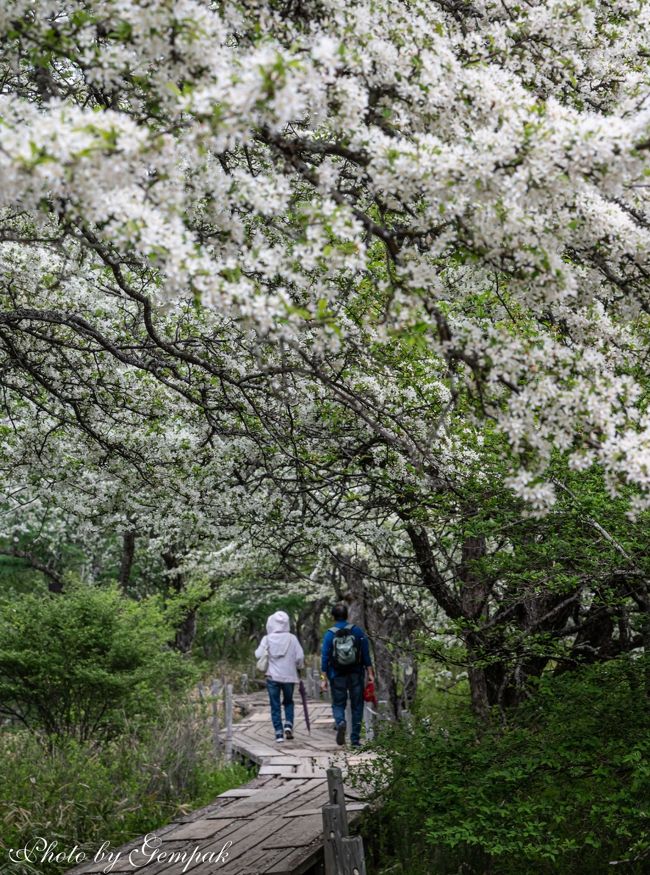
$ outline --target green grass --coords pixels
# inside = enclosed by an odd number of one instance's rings
[[[40,836],[58,842],[58,848],[71,849],[76,845],[91,856],[107,840],[113,848],[207,804],[223,792],[251,780],[252,772],[242,766],[217,761],[212,750],[209,723],[197,707],[177,706],[165,710],[157,724],[145,727],[141,725],[100,746],[68,739],[48,752],[33,733],[22,730],[5,730],[0,733],[0,759],[2,763],[3,780],[0,785],[0,870],[16,875],[58,875],[71,867],[69,863],[57,864],[9,863],[9,848],[32,847]]]

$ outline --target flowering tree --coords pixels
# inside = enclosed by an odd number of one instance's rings
[[[552,445],[569,449],[575,466],[601,461],[612,480],[648,485],[648,428],[639,363],[647,303],[646,155],[650,144],[644,34],[649,7],[637,2],[585,6],[565,1],[507,8],[497,4],[332,2],[210,4],[196,3],[9,4],[3,15],[3,237],[57,248],[72,243],[92,254],[87,271],[116,296],[141,302],[145,325],[157,304],[189,297],[237,318],[243,317],[299,348],[304,321],[321,323],[323,348],[336,347],[345,333],[345,306],[356,299],[355,317],[373,323],[383,339],[395,330],[418,332],[449,366],[448,379],[473,381],[486,413],[497,417],[521,459],[512,483],[520,493],[543,507],[554,499],[551,485],[533,486],[535,473],[544,469]]]
[[[640,518],[650,502],[650,420],[647,413],[648,255],[647,183],[650,136],[645,34],[650,7],[642,2],[579,4],[568,0],[511,7],[486,0],[394,3],[329,0],[230,2],[11,2],[0,13],[2,84],[0,166],[1,351],[8,452],[8,496],[25,485],[14,473],[49,469],[70,510],[85,487],[94,515],[123,535],[121,574],[127,579],[135,532],[146,532],[173,579],[193,552],[233,543],[268,552],[299,577],[351,538],[367,542],[395,581],[396,556],[406,555],[414,576],[482,652],[476,629],[504,609],[509,623],[526,597],[475,577],[490,547],[471,523],[494,483],[507,483],[534,517],[547,513],[557,499],[557,454],[566,471],[603,470],[606,488]],[[488,691],[484,674],[475,678],[479,711],[508,686],[503,674]],[[448,520],[457,523],[446,576],[439,572]]]

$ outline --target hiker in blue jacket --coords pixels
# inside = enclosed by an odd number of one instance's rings
[[[349,694],[351,709],[351,746],[360,747],[360,737],[363,714],[363,695],[365,684],[365,673],[368,672],[368,681],[374,681],[374,675],[367,637],[362,629],[348,622],[348,607],[343,603],[337,603],[331,611],[335,623],[325,634],[322,644],[321,663],[321,681],[329,680],[332,699],[332,709],[336,725],[336,740],[339,745],[344,745],[347,726],[345,716],[347,700]]]

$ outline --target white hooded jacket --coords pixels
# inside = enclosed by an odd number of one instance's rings
[[[285,683],[294,683],[298,681],[297,669],[304,666],[304,652],[296,636],[289,632],[290,621],[287,613],[283,611],[277,611],[268,618],[266,626],[267,631],[255,653],[255,657],[259,659],[267,646],[269,653],[269,663],[266,676],[275,681]]]

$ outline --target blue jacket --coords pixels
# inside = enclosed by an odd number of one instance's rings
[[[339,672],[331,665],[332,649],[334,634],[329,628],[325,635],[322,643],[321,660],[321,671],[331,679],[345,673]],[[361,651],[362,661],[360,665],[354,667],[351,671],[363,672],[366,667],[370,668],[372,665],[369,648],[369,641],[363,630],[357,626],[353,625],[352,632],[361,642]],[[348,621],[344,620],[340,620],[333,624],[336,628],[341,628],[345,627]]]

